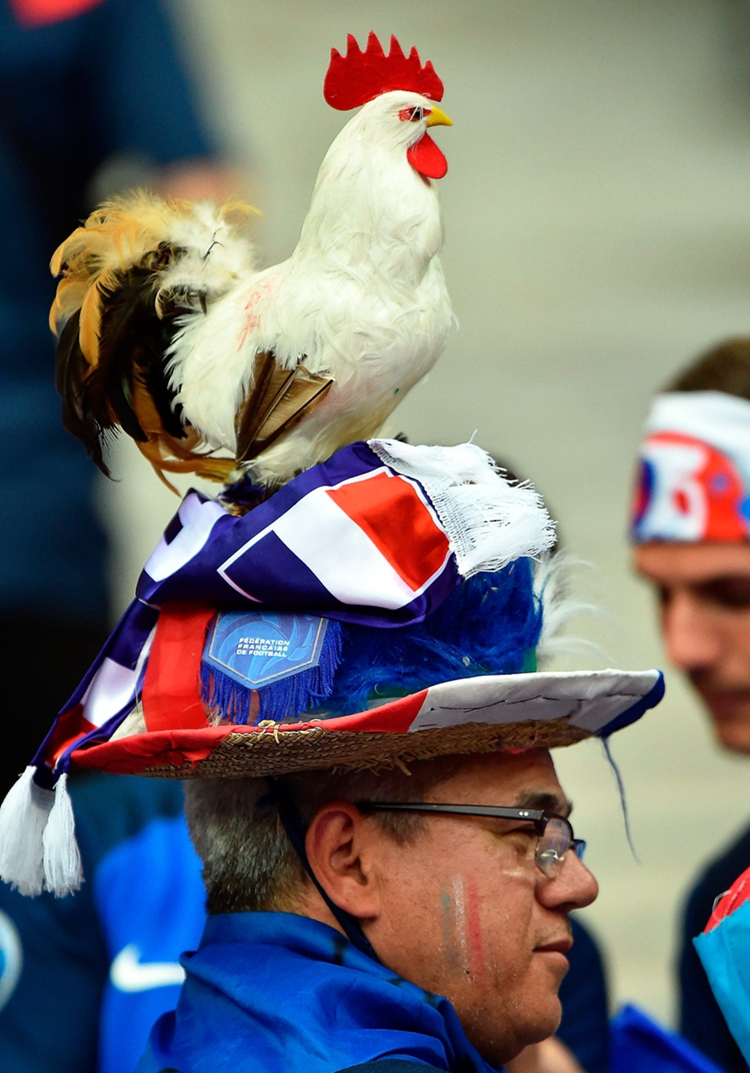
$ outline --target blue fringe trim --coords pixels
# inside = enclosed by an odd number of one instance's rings
[[[305,711],[322,703],[333,691],[335,677],[342,656],[342,632],[340,623],[329,619],[318,665],[257,689],[260,705],[255,724],[268,720],[279,722],[298,719]],[[250,719],[253,690],[244,686],[215,668],[201,663],[201,699],[219,715],[222,722],[247,725]]]
[[[412,693],[439,682],[486,674],[511,674],[531,669],[531,652],[537,647],[542,626],[543,609],[533,590],[533,562],[523,557],[495,573],[480,573],[463,582],[424,623],[389,629],[349,623],[345,624],[343,659],[334,690],[326,705],[330,714],[343,715],[365,710],[372,699]]]

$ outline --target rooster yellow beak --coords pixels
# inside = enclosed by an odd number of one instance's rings
[[[437,125],[453,126],[453,122],[441,109],[433,105],[431,108],[430,114],[425,118],[425,127],[429,127]]]

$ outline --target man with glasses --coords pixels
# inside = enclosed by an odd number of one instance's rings
[[[568,912],[589,905],[597,895],[597,883],[581,860],[583,843],[575,839],[568,817],[569,807],[547,749],[533,749],[516,754],[447,757],[413,763],[380,776],[367,772],[336,776],[317,772],[279,780],[269,798],[266,780],[219,780],[189,783],[186,796],[189,827],[204,862],[211,940],[225,942],[228,919],[239,926],[251,969],[233,996],[244,1010],[268,1010],[270,987],[276,1025],[263,1031],[259,1068],[274,1068],[269,1052],[295,1070],[317,1026],[310,1012],[330,987],[338,997],[330,1032],[376,1032],[378,1007],[398,1009],[401,1022],[426,994],[444,996],[424,1008],[424,1021],[403,1029],[396,1020],[388,1053],[440,1067],[440,1050],[430,1036],[439,1022],[441,1043],[453,1061],[477,1057],[469,1047],[463,1055],[450,1051],[466,1046],[447,1006],[450,1002],[470,1042],[489,1063],[500,1065],[556,1030],[561,1014],[557,991],[567,970],[571,938]],[[179,1017],[190,1023],[213,972],[201,958],[214,959],[219,948],[206,946],[192,960]],[[297,807],[305,832],[306,876],[276,815]],[[329,1041],[347,1066],[347,1047],[356,1059],[355,1041]],[[367,958],[356,932],[365,937],[367,953],[378,962],[366,967],[369,977],[358,981]],[[341,914],[346,914],[352,945],[343,941]],[[329,943],[337,951],[335,964],[327,965]],[[312,943],[314,961],[301,959]],[[416,1030],[425,1032],[414,1050]]]
[[[555,540],[549,517],[534,490],[505,481],[486,454],[473,445],[437,449],[376,440],[347,447],[244,514],[191,493],[142,575],[136,599],[65,714],[0,810],[0,875],[27,888],[38,875],[54,893],[81,880],[65,868],[76,858],[71,833],[55,829],[54,814],[64,807],[65,765],[186,780],[186,817],[203,868],[208,918],[199,949],[181,960],[187,976],[175,1011],[157,1020],[138,1073],[199,1073],[227,1068],[239,1073],[336,1073],[356,1067],[390,1073],[418,1064],[451,1073],[485,1073],[553,1035],[560,1020],[559,990],[572,942],[569,914],[596,898],[597,883],[583,863],[549,750],[625,728],[662,699],[663,683],[659,671],[536,671],[545,652],[544,595],[536,591],[534,561]],[[58,778],[40,852],[19,816],[33,816],[33,781]],[[112,671],[128,659],[131,700],[107,692]],[[88,699],[99,687],[95,728]]]
[[[536,658],[544,655],[543,611],[530,558],[521,557],[501,568],[470,575],[423,621],[391,629],[347,616],[336,683],[324,704],[292,725],[260,720],[256,738],[223,725],[211,727],[214,750],[185,783],[188,827],[202,863],[209,917],[199,951],[182,961],[188,974],[176,1010],[158,1021],[137,1073],[197,1073],[220,1066],[260,1073],[305,1069],[307,1073],[408,1073],[414,1063],[450,1073],[486,1073],[552,1036],[560,1021],[559,987],[567,971],[572,940],[569,914],[592,903],[598,892],[570,823],[570,804],[557,778],[549,748],[622,728],[658,701],[662,688],[659,672],[535,672]],[[560,1045],[556,1070],[580,1069]],[[418,537],[408,524],[401,532],[402,545],[413,550]],[[392,508],[385,502],[377,507],[378,531]],[[109,746],[111,759],[127,747],[127,739]],[[429,449],[400,445],[397,450],[418,456]],[[176,763],[171,753],[159,752],[158,765]],[[150,659],[160,658],[159,627]]]

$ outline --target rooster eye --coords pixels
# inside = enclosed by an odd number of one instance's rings
[[[420,121],[430,114],[430,109],[426,109],[420,105],[413,108],[405,108],[399,111],[399,116],[400,120],[405,121],[417,122]]]

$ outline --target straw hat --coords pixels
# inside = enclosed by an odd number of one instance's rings
[[[349,445],[247,510],[252,491],[243,480],[215,499],[189,492],[142,573],[134,601],[0,811],[0,875],[27,890],[73,890],[81,879],[65,777],[71,767],[172,778],[264,776],[314,769],[375,769],[440,756],[566,745],[627,726],[660,701],[664,690],[661,672],[593,671],[558,673],[536,671],[536,653],[545,624],[545,592],[534,588],[534,562],[555,544],[554,526],[539,497],[529,485],[508,481],[478,446],[417,447],[386,439]]]

